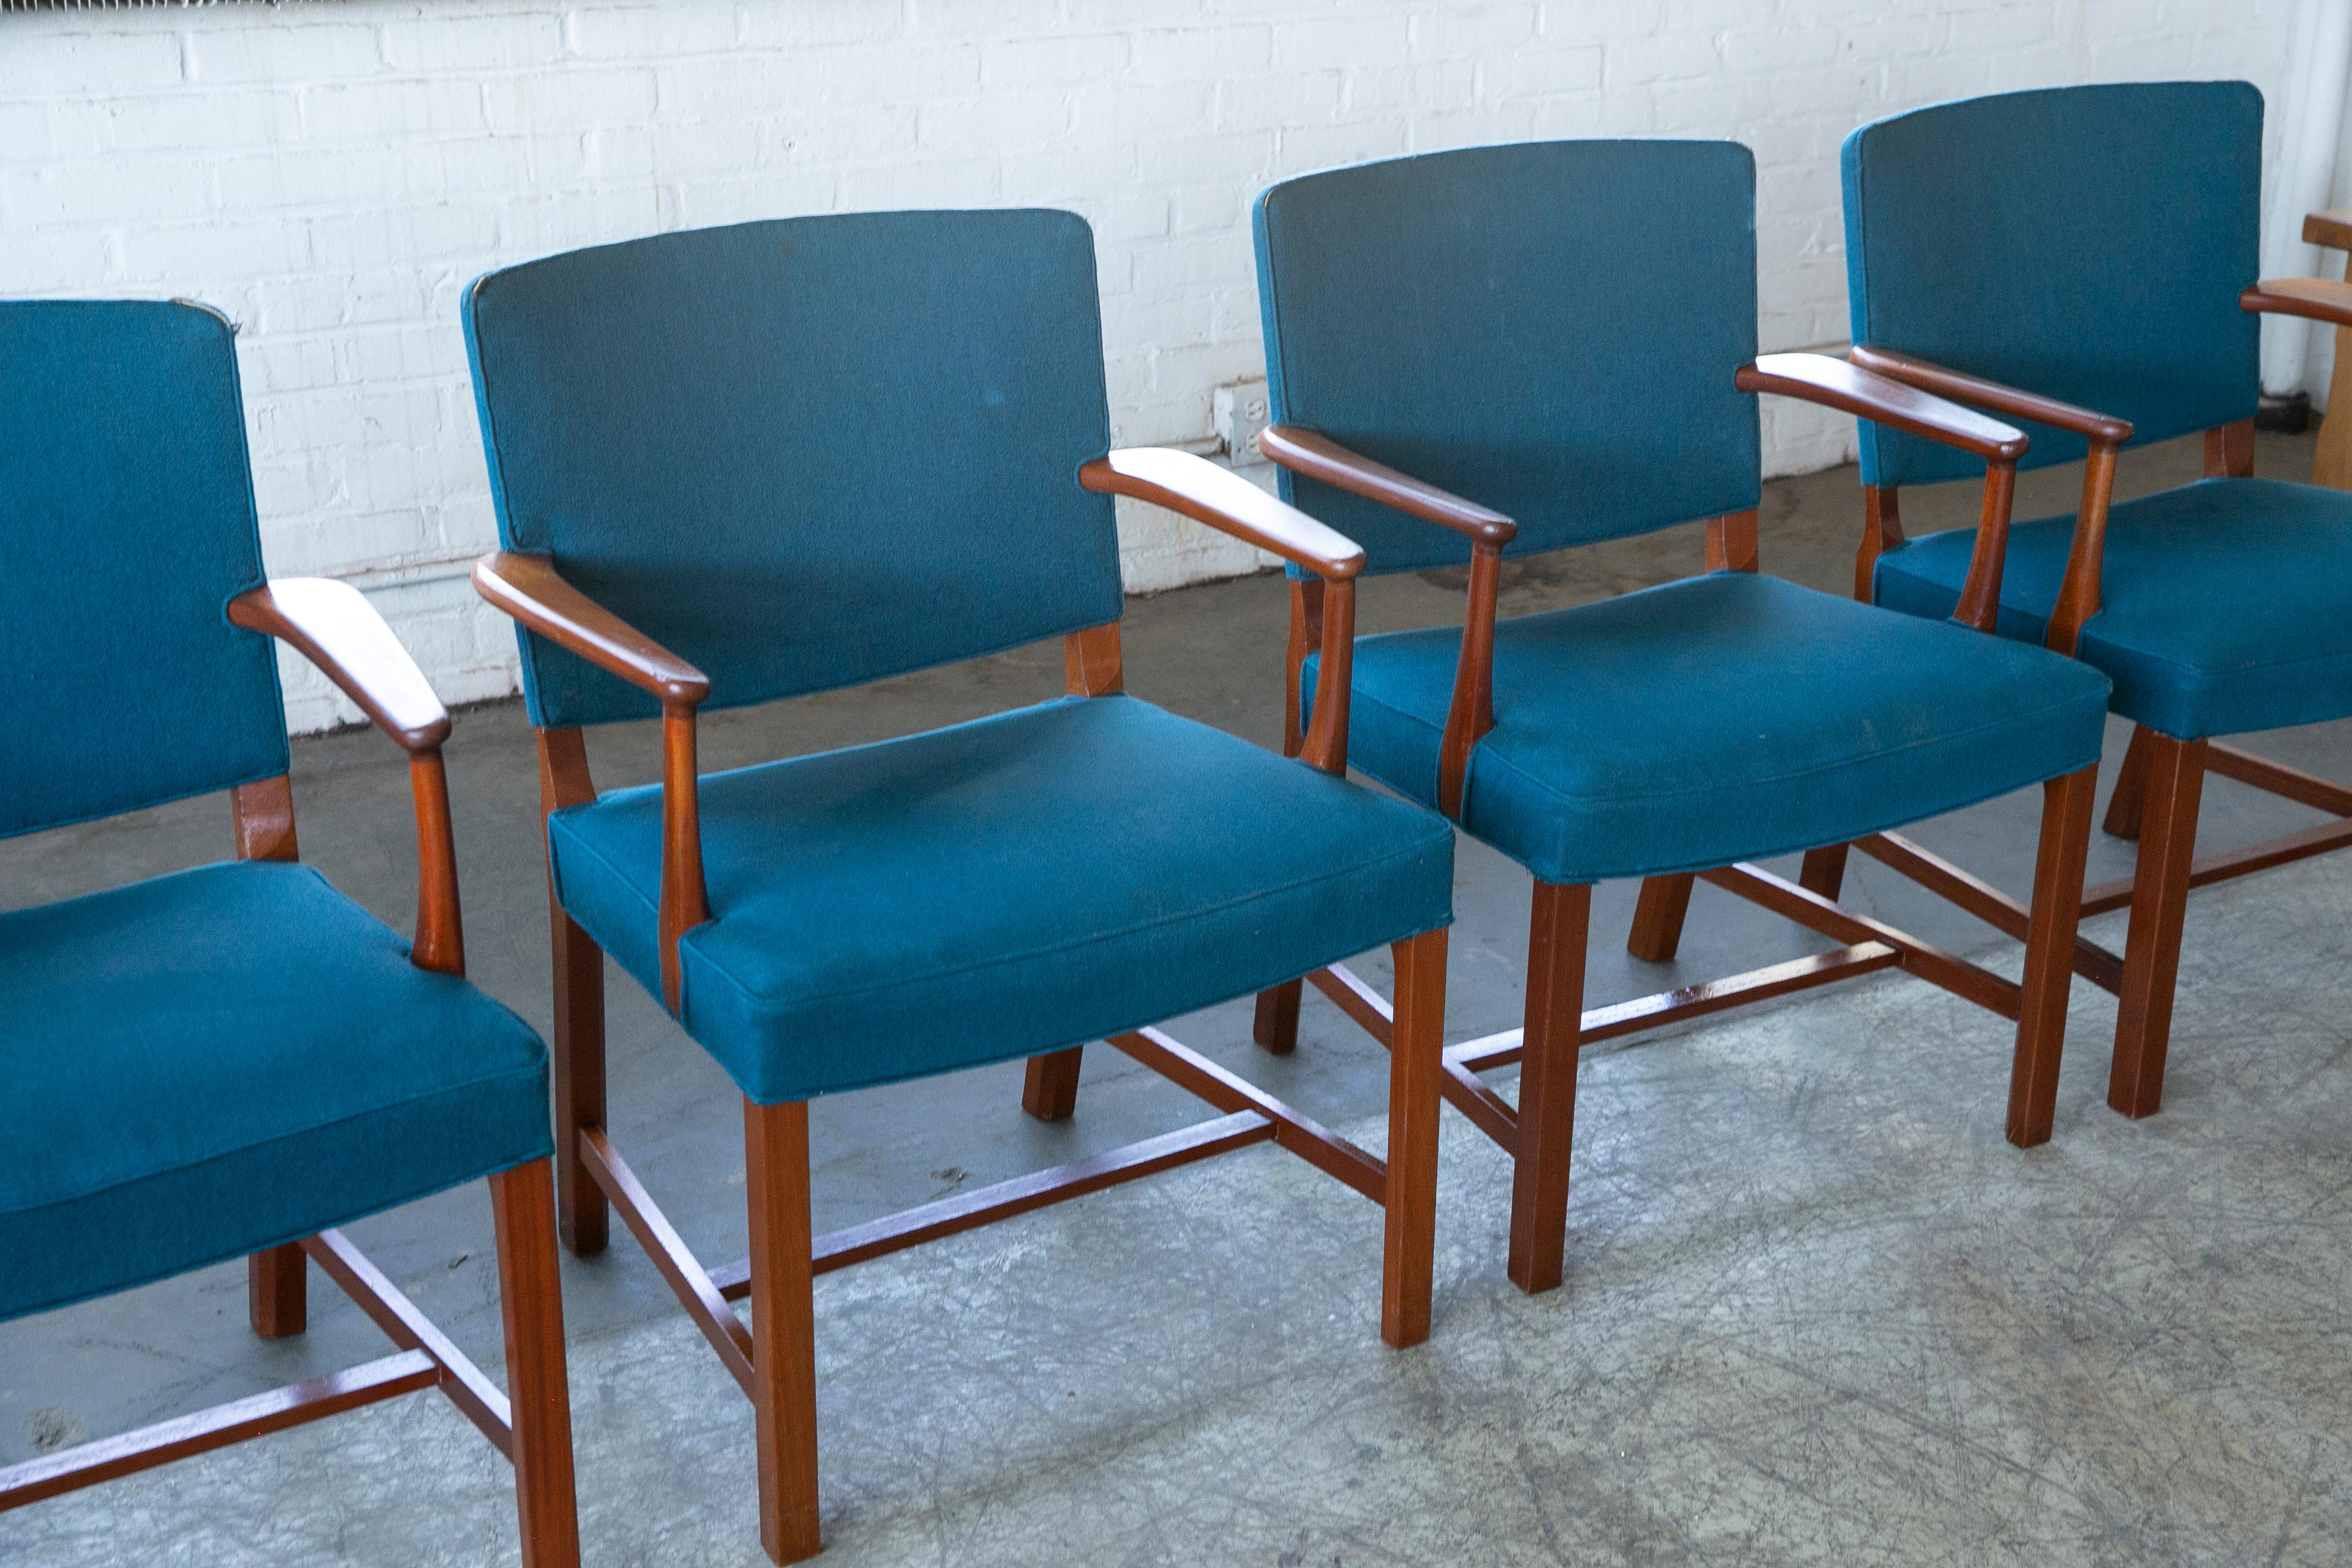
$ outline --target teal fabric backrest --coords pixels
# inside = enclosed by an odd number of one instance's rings
[[[1122,604],[1111,500],[1080,489],[1076,470],[1108,447],[1108,423],[1091,230],[1068,212],[1024,210],[913,212],[805,217],[677,233],[579,251],[488,274],[467,290],[463,312],[501,540],[508,549],[551,554],[572,584],[708,674],[713,709],[771,700],[994,651],[1118,618]],[[526,632],[521,668],[533,722],[572,726],[654,714],[655,700]]]
[[[2076,87],[1991,95],[1907,112],[1862,127],[1845,140],[1842,155],[1852,335],[1855,342],[1909,354],[2132,421],[2137,446],[2251,417],[2258,404],[2258,319],[2238,309],[2239,291],[2258,280],[2262,95],[2246,82],[2178,82]],[[1977,476],[1982,465],[1963,453],[1864,422],[1860,436],[1864,481],[1895,486]],[[2026,468],[2081,459],[2083,437],[2030,423]]]
[[[216,311],[183,302],[0,301],[0,837],[91,819],[284,773],[289,762],[273,650],[268,638],[228,624],[226,601],[264,582],[231,328]]]
[[[1753,156],[1738,143],[1681,141],[1573,141],[1482,147],[1382,161],[1285,181],[1260,195],[1254,216],[1272,416],[1515,518],[1514,555],[1618,537],[1758,505],[1760,470],[1757,399],[1734,388],[1734,373],[1757,352]],[[1283,495],[1361,544],[1374,573],[1466,562],[1466,539],[1285,471]]]

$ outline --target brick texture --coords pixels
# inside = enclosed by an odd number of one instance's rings
[[[1737,137],[1759,157],[1762,336],[1768,350],[1838,344],[1845,332],[1835,151],[1853,126],[1890,110],[1964,93],[2082,80],[2242,76],[2279,96],[2294,0],[670,0],[639,5],[358,0],[334,4],[53,12],[0,16],[0,291],[9,295],[200,296],[236,321],[270,570],[348,576],[372,593],[451,701],[511,691],[515,662],[506,625],[472,601],[462,570],[494,533],[455,307],[459,289],[482,269],[563,248],[676,227],[814,212],[927,205],[1055,204],[1085,213],[1098,233],[1114,437],[1121,442],[1203,443],[1214,386],[1261,373],[1247,202],[1269,180],[1346,160],[1490,141],[1580,134]],[[1255,567],[1253,552],[1139,506],[1121,513],[1129,586],[1147,591]],[[1851,453],[1844,422],[1768,405],[1768,464],[1778,473],[1827,467]],[[289,665],[289,718],[307,730],[355,716],[322,682]]]

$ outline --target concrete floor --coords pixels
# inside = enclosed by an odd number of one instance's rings
[[[2339,1016],[2347,871],[2317,864],[2199,895],[2189,932],[2205,1040],[2178,1049],[2168,1117],[2135,1129],[2097,1108],[2111,1004],[2082,993],[2053,1152],[2018,1156],[1999,1140],[2005,1027],[1896,976],[1683,1031],[1670,1049],[1598,1052],[1580,1135],[1570,1287],[1538,1304],[1501,1285],[1501,1163],[1468,1127],[1449,1118],[1437,1341],[1420,1356],[1384,1358],[1367,1317],[1377,1215],[1285,1159],[1255,1152],[830,1279],[821,1289],[828,1531],[845,1560],[1342,1562],[1721,1558],[2133,1561],[2309,1556],[2294,1530],[2343,1526],[2344,1323],[2314,1269],[2352,1262],[2326,1129],[2350,1100]],[[297,1561],[477,1562],[504,1551],[495,1483],[439,1411],[418,1400],[120,1489],[0,1517],[0,1563],[223,1562],[240,1542]],[[650,1266],[625,1237],[603,1258],[564,1265],[593,1562],[749,1562],[748,1422]],[[244,1331],[242,1272],[233,1265],[0,1329],[0,1463],[382,1352],[375,1332],[319,1280],[311,1333],[267,1346]],[[1108,1051],[1094,1051],[1076,1121],[1048,1128],[1019,1114],[1017,1066],[820,1101],[813,1117],[818,1227],[829,1228],[1197,1120],[1196,1103]],[[743,1249],[740,1123],[727,1079],[617,971],[610,979],[614,1133],[697,1250],[714,1262]],[[529,728],[513,702],[463,712],[449,751],[473,976],[544,1029],[545,932]],[[1267,744],[1278,731],[1285,594],[1264,577],[1133,601],[1125,636],[1133,691]],[[906,733],[1058,691],[1059,653],[1050,646],[706,722],[711,768]],[[405,771],[385,742],[360,731],[296,744],[305,856],[395,925],[414,910]],[[226,805],[209,799],[0,846],[0,908],[36,903],[225,855]],[[352,1233],[463,1343],[488,1356],[498,1342],[487,1201],[469,1189],[361,1223]],[[1296,1058],[1255,1052],[1240,1005],[1180,1020],[1174,1032],[1334,1124],[1377,1117],[1385,1058],[1331,1010],[1311,1001]],[[1509,1027],[1521,1005],[1527,876],[1466,840],[1459,854],[1448,1035]],[[1708,890],[1675,965],[1640,964],[1622,951],[1630,885],[1596,900],[1591,989],[1596,1004],[1824,946]],[[1853,472],[1768,486],[1762,538],[1767,570],[1843,592],[1859,523]],[[1696,569],[1696,529],[1514,567],[1507,614],[1583,601]],[[2016,891],[2030,879],[2035,791],[1923,825],[1917,837]],[[2230,1387],[2241,1450],[2099,1387],[2092,1363],[2126,1383],[2186,1332],[2202,1413]],[[1857,862],[1848,898],[1948,947],[2002,952],[1980,928],[1868,862]],[[353,1531],[426,1498],[471,1499],[474,1544],[438,1557]],[[2213,780],[2200,842],[2221,847],[2316,820],[2314,813]],[[1458,618],[1458,573],[1367,584],[1367,631]],[[2352,725],[2254,736],[2253,750],[2352,778]],[[638,729],[593,738],[602,784],[652,778],[655,737]],[[1964,486],[1905,497],[1913,531],[1971,521],[1975,497]],[[2132,455],[2127,492],[2194,474],[2193,442]],[[2021,516],[2070,507],[2076,471],[2057,468],[2021,484]],[[2263,473],[2307,473],[2308,439],[2263,438]],[[2128,847],[2094,841],[2094,879],[2128,868]],[[2272,1034],[2239,1082],[2217,1056]],[[2135,1487],[2196,1494],[2187,1518]],[[2144,1219],[2151,1192],[2197,1200]],[[2071,1382],[2036,1390],[2033,1354]]]

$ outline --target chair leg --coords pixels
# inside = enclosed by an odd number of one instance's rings
[[[1627,944],[1628,952],[1647,962],[1666,963],[1675,958],[1695,880],[1692,874],[1683,873],[1644,878],[1641,888]]]
[[[1533,898],[1507,1273],[1512,1281],[1530,1295],[1561,1283],[1591,895],[1591,886],[1536,882]]]
[[[2126,840],[2137,840],[2141,835],[2152,731],[2146,727],[2135,725],[2102,826],[2105,835]]]
[[[575,1568],[580,1562],[572,1442],[550,1162],[535,1161],[490,1177],[512,1422],[512,1447],[524,1568]]]
[[[590,1257],[604,1251],[609,1239],[609,1205],[581,1157],[581,1128],[602,1129],[606,1116],[604,973],[602,950],[551,900],[554,1009],[552,1068],[558,1230],[564,1245],[575,1257]]]
[[[1255,1042],[1272,1055],[1287,1055],[1297,1045],[1304,981],[1293,980],[1257,994],[1253,1033]]]
[[[307,1326],[307,1259],[299,1243],[289,1243],[248,1257],[248,1295],[249,1319],[254,1333],[268,1340],[303,1334]]]
[[[1028,1058],[1022,1102],[1024,1110],[1034,1119],[1049,1121],[1069,1119],[1074,1114],[1084,1047],[1076,1047]]]
[[[2039,1145],[2051,1136],[2073,974],[2072,965],[2096,780],[2095,766],[2046,783],[2042,827],[2031,910],[2006,1131],[2009,1140],[2021,1148]]]
[[[761,1540],[770,1559],[780,1564],[800,1562],[820,1552],[813,1294],[813,1249],[805,1102],[761,1105],[746,1099],[745,1110],[753,1343],[753,1382]]]
[[[2204,740],[2182,742],[2149,731],[2145,827],[2137,863],[2108,1095],[2109,1106],[2129,1118],[2154,1115],[2159,1108],[2207,750]]]
[[[1391,945],[1395,974],[1386,1171],[1381,1334],[1386,1343],[1400,1351],[1425,1341],[1431,1325],[1440,1091],[1444,1047],[1446,931],[1442,928]]]
[[[1841,897],[1850,848],[1845,843],[1817,847],[1804,853],[1800,869],[1799,885],[1810,891],[1833,900]]]

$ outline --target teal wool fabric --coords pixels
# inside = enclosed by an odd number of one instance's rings
[[[2352,494],[2316,486],[2258,479],[2215,479],[2114,505],[2109,514],[2100,611],[2084,626],[2078,656],[2114,678],[2114,711],[2179,739],[2197,739],[2323,721],[2352,714]],[[2075,521],[2072,513],[2013,525],[2006,558],[2000,625],[2002,635],[2040,642],[2061,584]],[[1926,535],[1880,558],[1874,593],[1879,604],[1917,616],[1948,616],[1956,603],[1974,544],[1973,529]]]
[[[755,1100],[772,1102],[932,1074],[1088,1041],[1261,989],[1360,952],[1449,923],[1453,833],[1438,817],[1124,696],[1062,700],[913,737],[709,775],[700,783],[701,826],[714,919],[681,940],[685,1026]],[[551,818],[551,847],[561,902],[646,989],[658,994],[659,789],[619,790]]]
[[[1706,868],[1836,842],[1901,826],[2096,763],[2109,683],[2096,669],[1954,626],[1914,620],[1761,575],[1722,572],[1573,608],[1501,621],[1496,647],[1495,727],[1471,752],[1462,825],[1549,881],[1572,883]],[[1435,804],[1438,755],[1460,641],[1458,627],[1366,637],[1358,641],[1349,758],[1357,769],[1416,800]],[[1311,704],[1315,661],[1309,660],[1301,689]]]
[[[1852,338],[2131,420],[2137,444],[2163,439],[2251,417],[2258,403],[2258,319],[2238,308],[2238,293],[2257,280],[2263,100],[2245,82],[2173,82],[2072,87],[1986,96],[1903,113],[1863,127],[1848,136],[1842,153]],[[1978,460],[1935,443],[1865,423],[1860,427],[1863,479],[1873,485],[1916,484],[1981,474]],[[2082,437],[2021,421],[2032,442],[2024,468],[2081,459]]]
[[[1110,499],[1081,489],[1076,471],[1109,444],[1091,230],[1074,214],[1047,211],[966,211],[826,216],[681,232],[570,253],[487,275],[467,292],[463,310],[502,543],[510,550],[552,554],[573,585],[711,677],[711,710],[828,689],[1008,647],[1118,618],[1122,596]],[[655,714],[656,700],[531,634],[520,631],[526,696],[534,723],[566,726]]]
[[[0,1320],[55,1307],[270,1247],[550,1153],[545,1048],[530,1027],[462,979],[415,968],[404,940],[300,865],[250,861],[203,868],[0,918]]]
[[[176,301],[0,301],[0,671],[7,752],[0,766],[0,837],[106,816],[283,773],[289,764],[273,650],[268,637],[229,626],[226,601],[263,581],[231,330],[216,311]]]
[[[1255,220],[1272,416],[1513,517],[1519,526],[1512,555],[1626,535],[1759,504],[1759,441],[1757,400],[1736,391],[1732,374],[1757,353],[1753,155],[1737,143],[1688,141],[1573,141],[1481,147],[1377,162],[1279,183],[1258,197]],[[1465,562],[1466,539],[1283,470],[1283,495],[1362,545],[1373,574]]]

